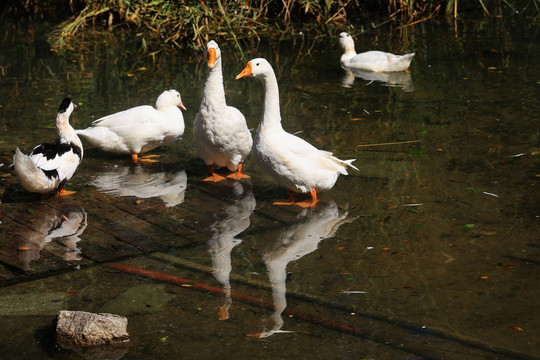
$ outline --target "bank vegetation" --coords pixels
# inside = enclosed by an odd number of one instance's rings
[[[8,0],[3,2],[3,16],[59,20],[49,38],[53,48],[59,49],[72,47],[105,31],[110,32],[120,28],[136,29],[143,49],[154,48],[195,46],[200,47],[210,38],[224,38],[237,40],[247,37],[285,37],[302,32],[310,31],[319,34],[333,34],[342,30],[359,33],[381,25],[401,28],[434,18],[449,17],[457,20],[472,13],[478,16],[522,16],[531,22],[540,22],[540,0],[318,0],[108,0],[72,0],[68,2],[57,0]]]

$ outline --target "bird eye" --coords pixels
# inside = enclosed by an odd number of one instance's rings
[[[261,63],[256,63],[256,66],[259,66],[260,64]]]

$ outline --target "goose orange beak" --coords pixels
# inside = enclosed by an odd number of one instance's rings
[[[178,106],[179,108],[185,111],[187,110],[185,106],[184,107],[183,103],[180,103]]]
[[[209,48],[208,51],[207,60],[208,58],[208,66],[211,70],[212,69],[215,67],[216,59],[217,61],[217,56],[215,48]]]
[[[236,79],[245,78],[243,77],[253,76],[252,69],[252,67],[251,62],[248,62],[246,66],[241,73],[236,76]]]

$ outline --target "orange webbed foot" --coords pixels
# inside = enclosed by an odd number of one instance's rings
[[[243,173],[242,174],[243,163],[239,163],[237,167],[237,169],[234,173],[227,176],[227,178],[236,179],[238,180],[246,178],[250,178],[250,176]]]
[[[316,193],[316,190],[311,190],[313,191],[310,191],[311,200],[309,201],[304,201],[295,203],[295,205],[297,205],[303,208],[314,208],[316,205],[318,201]]]
[[[208,181],[217,182],[225,180],[226,178],[222,176],[215,173],[213,165],[208,165],[208,169],[211,175],[203,180],[204,181]]]
[[[156,154],[152,155],[143,155],[133,154],[131,155],[132,159],[132,162],[135,163],[144,163],[142,162],[151,163],[158,162],[158,160],[154,160],[153,158],[158,158],[161,156]]]
[[[252,178],[248,175],[237,171],[227,176],[227,178],[239,180],[242,179],[247,179]]]
[[[284,206],[288,206],[293,205],[296,203],[293,201],[283,200],[285,201],[277,201],[273,202],[273,205]]]
[[[76,191],[68,191],[64,189],[60,189],[62,190],[59,190],[58,195],[61,196],[66,196],[71,195],[76,193]]]
[[[303,208],[314,208],[316,205],[318,201],[317,199],[309,201],[304,201],[295,203],[295,205],[299,206]]]
[[[289,190],[289,195],[287,200],[273,202],[273,205],[289,206],[295,204],[294,197],[294,192],[290,191]]]
[[[202,180],[205,181],[217,182],[221,181],[226,180],[226,178],[222,176],[215,173],[210,176]]]
[[[224,305],[220,307],[218,312],[219,314],[219,320],[227,320],[229,317],[228,311],[229,307],[229,305]]]

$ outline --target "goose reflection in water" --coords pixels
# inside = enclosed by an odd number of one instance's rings
[[[47,245],[48,251],[62,257],[65,262],[77,261],[81,260],[81,251],[78,245],[81,236],[87,225],[87,213],[83,208],[75,205],[69,205],[61,210],[58,210],[45,205],[33,209],[34,214],[38,215],[26,224],[27,227],[22,227],[16,230],[16,234],[21,237],[18,247],[19,251],[19,259],[23,262],[25,271],[29,270],[31,262],[39,259],[41,250],[48,244],[52,243],[61,247]]]
[[[109,195],[116,196],[133,196],[142,199],[158,197],[163,201],[166,207],[170,207],[183,203],[185,196],[185,191],[187,187],[187,176],[185,170],[181,170],[173,173],[160,172],[156,172],[141,166],[121,165],[116,165],[110,169],[102,171],[99,175],[94,178],[93,183],[99,190]]]
[[[342,85],[345,87],[351,87],[357,77],[370,82],[376,81],[385,83],[389,86],[396,87],[400,87],[405,92],[410,92],[414,91],[414,85],[412,79],[411,74],[407,72],[383,72],[379,73],[354,69],[343,68],[345,73],[342,79]]]
[[[282,313],[286,307],[286,290],[287,266],[290,262],[298,260],[315,251],[322,240],[333,237],[341,225],[355,219],[349,218],[347,210],[340,210],[334,201],[327,203],[318,203],[315,209],[306,209],[298,216],[303,216],[300,222],[294,224],[280,231],[271,249],[264,253],[263,257],[272,290],[272,297],[274,305],[274,312],[269,319],[271,324],[270,329],[255,335],[261,338],[269,337],[280,330],[283,325]]]
[[[235,182],[232,187],[230,199],[234,201],[233,203],[227,203],[221,206],[213,215],[212,222],[208,224],[207,229],[210,233],[210,238],[208,241],[209,250],[212,260],[212,275],[221,285],[224,290],[225,300],[219,311],[219,320],[226,320],[229,316],[228,312],[232,302],[231,295],[231,287],[229,279],[232,267],[231,258],[231,253],[234,247],[240,244],[242,240],[235,237],[248,228],[250,224],[250,216],[254,210],[256,204],[251,185],[244,183]]]

